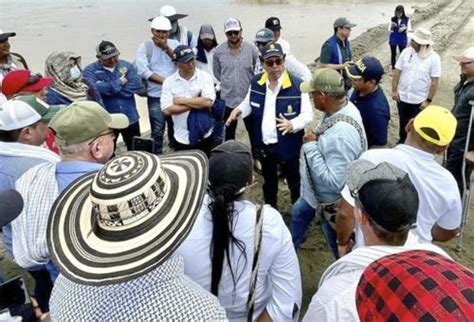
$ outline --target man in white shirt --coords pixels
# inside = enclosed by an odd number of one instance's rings
[[[284,63],[286,58],[281,46],[275,43],[271,43],[262,48],[260,58],[265,71],[253,77],[248,93],[244,100],[232,112],[227,120],[228,125],[240,116],[244,117],[251,116],[253,128],[250,135],[253,146],[261,161],[264,180],[263,189],[265,203],[269,204],[277,210],[278,174],[278,165],[281,164],[281,169],[288,183],[293,204],[299,197],[300,180],[299,169],[299,155],[305,126],[312,121],[313,113],[308,94],[301,93],[300,86],[302,80],[286,71]]]
[[[349,166],[347,174],[347,184],[351,193],[355,199],[354,216],[363,234],[364,241],[366,245],[341,258],[330,266],[322,275],[317,292],[312,299],[303,321],[359,321],[355,299],[356,288],[364,269],[374,261],[384,256],[414,249],[424,249],[433,251],[449,257],[443,250],[433,244],[421,244],[410,246],[403,246],[408,236],[411,225],[415,223],[419,204],[418,193],[408,174],[399,168],[387,162],[377,164],[364,160],[356,160]]]
[[[162,90],[161,105],[164,114],[173,117],[175,145],[176,150],[200,149],[208,155],[213,147],[213,140],[212,135],[213,127],[204,129],[202,135],[194,140],[192,136],[192,132],[196,127],[201,128],[200,124],[191,124],[188,119],[191,113],[207,112],[208,114],[200,114],[200,118],[209,116],[215,98],[214,83],[211,75],[206,72],[196,68],[195,55],[192,49],[189,46],[181,45],[174,50],[174,57],[178,70],[164,81]]]
[[[417,219],[417,227],[410,232],[409,244],[421,242],[442,241],[447,241],[455,236],[461,221],[461,202],[455,178],[435,160],[436,154],[443,154],[447,148],[455,133],[457,122],[453,115],[446,109],[436,106],[427,106],[415,119],[410,121],[406,128],[408,134],[406,144],[401,144],[392,149],[380,149],[370,150],[361,155],[361,159],[368,160],[374,163],[389,162],[406,171],[409,175],[418,192],[420,203]],[[353,208],[355,204],[347,186],[342,191],[343,199],[337,216],[336,227],[339,255],[342,256],[350,250],[351,246],[350,236],[354,230],[355,222]],[[356,229],[356,245],[361,246],[363,241],[360,235],[360,230]]]
[[[392,81],[392,99],[397,102],[399,117],[399,134],[400,138],[398,143],[404,143],[407,135],[405,129],[408,122],[427,106],[430,105],[437,90],[439,78],[441,75],[441,63],[439,55],[432,48],[433,43],[432,39],[432,35],[430,31],[419,27],[411,36],[411,41],[410,46],[401,53],[396,63]]]

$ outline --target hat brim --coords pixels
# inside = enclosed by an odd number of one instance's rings
[[[120,53],[117,49],[116,51],[110,54],[106,55],[98,55],[98,58],[106,60],[107,59],[121,55],[120,54]]]
[[[305,81],[307,82],[302,82],[300,85],[300,91],[304,93],[310,93],[314,91],[314,89],[311,85],[311,82],[309,81]]]
[[[129,225],[110,227],[106,230],[99,226],[96,217],[92,215],[91,185],[96,174],[88,174],[74,181],[56,200],[51,211],[48,224],[47,239],[52,259],[66,277],[81,284],[96,285],[104,285],[124,282],[138,277],[152,270],[168,259],[189,233],[200,210],[206,187],[208,172],[206,157],[201,151],[187,151],[160,156],[161,169],[168,175],[168,187],[159,203],[150,212],[145,219]],[[161,170],[150,158],[154,156],[141,152],[134,152],[144,156],[143,176],[143,181],[149,178],[153,172]],[[129,193],[125,182],[122,188],[125,195]]]
[[[57,105],[50,105],[49,108],[48,113],[42,116],[41,121],[49,122],[54,116],[58,112],[59,112],[62,107],[63,106]]]
[[[176,15],[166,16],[165,17],[171,21],[169,22],[173,22],[180,19],[184,18],[188,16],[187,14],[174,14]],[[151,22],[154,18],[157,18],[155,17],[151,17],[153,18],[150,18],[147,20]]]
[[[186,63],[194,59],[195,59],[195,55],[191,53],[192,54],[185,55],[187,56],[179,57],[181,58],[175,60],[175,62]]]
[[[49,77],[45,77],[40,79],[35,83],[28,85],[20,89],[20,92],[31,92],[35,93],[40,91],[48,86],[53,82],[53,78]]]
[[[463,55],[458,55],[460,56],[454,56],[452,57],[458,61],[458,62],[465,63],[474,62],[474,58],[468,58]]]
[[[112,120],[109,126],[112,129],[124,129],[128,127],[129,125],[129,121],[128,117],[124,114],[118,113],[113,113],[115,114],[110,114]]]
[[[16,36],[16,33],[14,32],[8,32],[6,33],[0,34],[0,42],[2,42],[8,39],[8,38]]]
[[[237,27],[237,26],[235,27],[230,27],[224,30],[224,33],[226,33],[230,31],[239,31],[239,32],[241,31],[241,27]]]
[[[362,75],[360,71],[355,64],[346,64],[344,68],[349,77],[355,79],[361,79],[362,77]]]
[[[417,43],[417,44],[422,45],[433,45],[434,43],[434,41],[430,40],[428,40],[420,38],[413,33],[414,34],[409,34],[409,37]]]
[[[364,184],[363,179],[363,174],[368,171],[372,169],[377,166],[368,160],[360,159],[352,162],[347,169],[346,178],[346,183],[348,187],[351,192],[357,191]]]

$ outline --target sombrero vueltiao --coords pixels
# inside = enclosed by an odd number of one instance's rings
[[[102,285],[117,283],[133,279],[146,273],[158,266],[168,258],[190,232],[200,208],[205,191],[208,173],[207,158],[202,152],[196,151],[181,152],[158,157],[152,154],[137,151],[124,154],[109,161],[98,173],[88,174],[74,181],[56,200],[51,211],[47,231],[48,245],[54,262],[60,269],[61,273],[70,279],[81,284]]]

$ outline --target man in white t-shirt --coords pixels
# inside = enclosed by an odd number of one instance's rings
[[[312,299],[303,321],[359,321],[355,297],[357,287],[360,277],[365,269],[374,261],[384,256],[414,249],[430,250],[450,258],[443,250],[436,246],[431,244],[404,245],[407,239],[410,228],[416,220],[418,209],[421,204],[414,182],[406,172],[388,162],[384,162],[377,164],[364,160],[356,160],[348,168],[347,182],[348,188],[355,199],[354,217],[362,232],[364,241],[366,245],[341,258],[330,266],[322,275],[317,292]]]
[[[392,83],[392,99],[397,102],[399,117],[399,143],[404,143],[406,136],[405,127],[409,120],[416,116],[422,109],[431,104],[437,90],[439,78],[441,75],[441,63],[439,55],[432,48],[433,43],[432,39],[432,35],[430,31],[419,27],[411,36],[411,41],[410,46],[401,53],[395,67]]]
[[[195,113],[199,110],[206,111],[211,109],[216,96],[214,88],[214,83],[211,75],[204,71],[196,68],[195,55],[192,49],[189,46],[181,45],[174,50],[174,60],[177,66],[177,71],[166,79],[163,83],[161,99],[161,107],[165,115],[171,115],[173,119],[174,129],[174,137],[176,141],[175,147],[177,151],[182,150],[199,149],[209,155],[211,150],[214,146],[212,136],[213,128],[212,124],[209,128],[203,129],[202,123],[196,124],[190,124],[188,119],[191,113]],[[198,128],[204,132],[197,138],[193,137],[193,131]],[[194,120],[210,117],[209,113],[203,113],[197,118],[191,118]]]
[[[419,194],[420,202],[417,219],[417,226],[411,232],[407,244],[423,242],[440,241],[448,241],[456,235],[461,221],[461,202],[456,182],[453,176],[435,160],[435,155],[444,153],[455,133],[457,122],[451,112],[441,107],[431,105],[426,108],[407,124],[407,139],[405,144],[401,144],[391,149],[380,149],[370,150],[362,154],[360,158],[377,164],[383,162],[390,162],[408,173]],[[343,198],[336,222],[336,228],[339,256],[345,255],[350,249],[352,245],[350,237],[354,229],[355,218],[353,213],[354,199],[351,195],[346,185],[342,192]],[[356,228],[356,246],[363,246],[363,241],[360,235],[360,230]]]

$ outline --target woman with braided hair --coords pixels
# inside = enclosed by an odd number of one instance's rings
[[[209,187],[199,214],[190,234],[177,251],[185,259],[185,274],[218,297],[221,304],[226,310],[227,316],[231,321],[239,321],[265,319],[276,321],[289,321],[297,319],[301,303],[302,292],[300,271],[297,257],[292,245],[291,236],[279,212],[267,204],[260,207],[244,199],[245,193],[254,184],[252,172],[252,155],[249,148],[238,141],[230,140],[212,150],[209,162]]]

